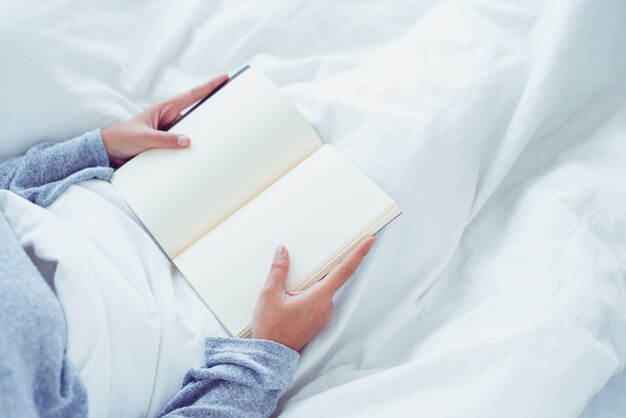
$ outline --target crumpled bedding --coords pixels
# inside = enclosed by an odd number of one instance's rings
[[[404,213],[381,232],[376,247],[354,277],[336,297],[336,312],[328,327],[304,349],[293,387],[280,400],[275,417],[415,416],[442,417],[619,417],[626,409],[623,393],[626,383],[626,201],[626,5],[618,0],[574,2],[560,1],[499,2],[495,1],[359,2],[147,2],[82,2],[66,0],[49,4],[26,2],[0,6],[1,105],[0,157],[19,152],[42,140],[61,140],[129,118],[141,108],[218,74],[251,63],[281,87],[325,140],[342,151],[397,200]],[[0,193],[0,207],[21,241],[39,259],[57,264],[51,275],[68,320],[68,354],[87,384],[92,416],[153,416],[178,387],[186,369],[201,362],[203,336],[224,334],[219,324],[143,230],[109,183],[93,181],[72,187],[47,210],[40,209],[7,192]]]

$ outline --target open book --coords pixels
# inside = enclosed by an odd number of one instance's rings
[[[128,162],[114,173],[112,183],[158,243],[231,335],[247,336],[259,293],[263,286],[277,245],[282,244],[289,250],[291,263],[287,281],[289,292],[305,289],[328,273],[360,240],[377,232],[401,212],[395,202],[351,162],[330,145],[324,145],[308,122],[267,78],[247,66],[208,98],[195,107],[176,124],[176,132],[189,135],[193,144],[187,149],[178,150],[156,149],[145,152]]]

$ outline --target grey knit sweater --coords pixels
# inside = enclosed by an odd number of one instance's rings
[[[62,308],[52,289],[44,279],[20,244],[4,216],[0,211],[0,417],[87,417],[87,393],[76,372],[66,357],[66,326]],[[177,417],[266,417],[274,410],[278,398],[291,383],[299,357],[298,353],[284,346],[270,341],[227,338],[207,338],[205,342],[205,359],[203,367],[190,369],[184,378],[180,392],[165,406],[159,416]],[[43,144],[33,147],[24,155],[0,162],[0,189],[7,189],[40,206],[50,205],[71,183],[94,178],[108,180],[112,173],[99,129],[61,144]]]

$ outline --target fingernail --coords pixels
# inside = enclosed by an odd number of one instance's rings
[[[370,243],[369,246],[368,251],[371,250],[371,249],[374,245],[376,243],[376,239],[375,237],[371,237],[373,238]]]
[[[276,256],[283,256],[285,253],[285,247],[281,245],[279,245],[276,249]]]
[[[185,147],[189,146],[190,142],[190,138],[186,136],[182,135],[177,138],[177,145],[180,147]]]

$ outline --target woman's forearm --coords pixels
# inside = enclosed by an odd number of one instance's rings
[[[201,367],[190,369],[185,376],[181,390],[166,406],[158,416],[166,418],[200,416],[240,417],[267,417],[274,410],[277,400],[291,384],[299,357],[297,352],[280,344],[271,341],[230,338],[207,338],[205,345],[205,364]]]
[[[23,155],[0,161],[0,189],[9,190],[40,206],[48,206],[68,187],[72,184],[80,181],[97,178],[105,180],[109,179],[113,171],[109,166],[109,159],[102,141],[100,130],[95,130],[64,142],[53,144],[40,144],[31,148]]]

